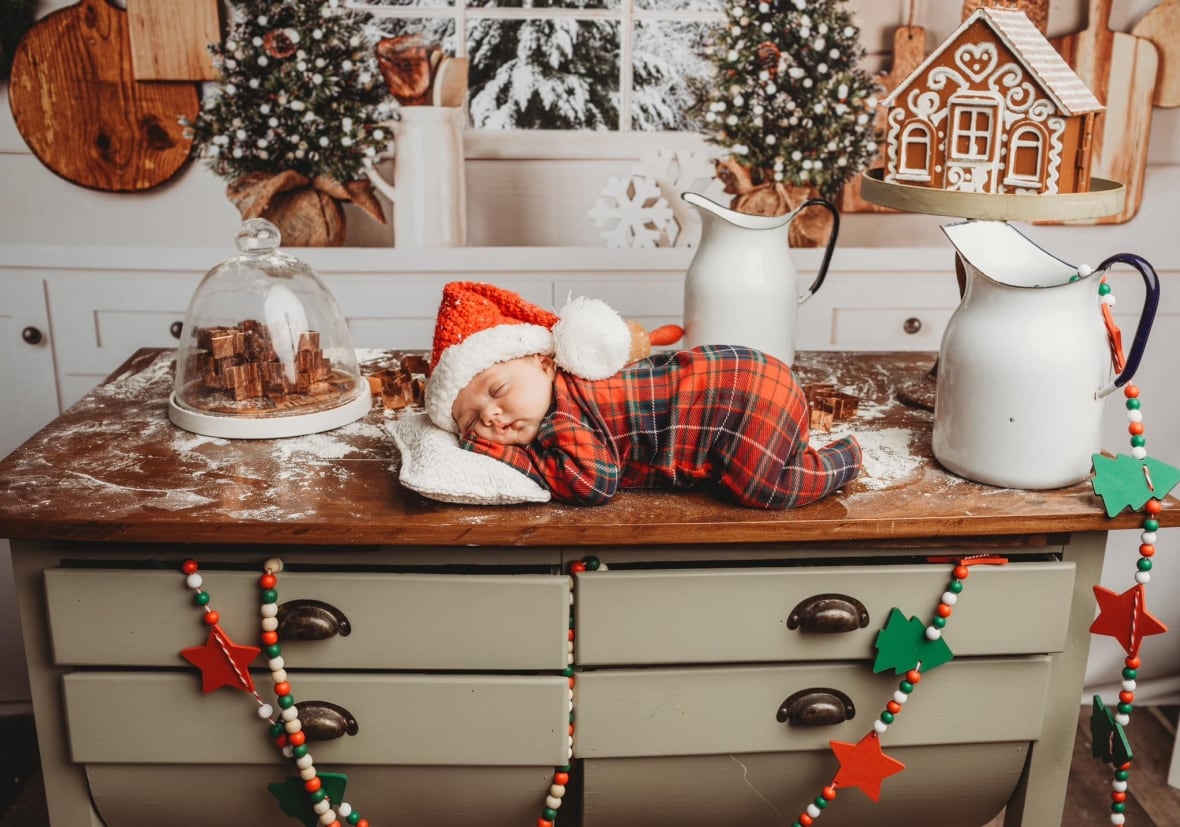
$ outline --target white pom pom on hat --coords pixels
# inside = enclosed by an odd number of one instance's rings
[[[551,355],[560,369],[586,379],[602,379],[613,375],[625,365],[631,348],[631,332],[618,313],[600,300],[582,297],[570,299],[558,314],[537,307],[511,291],[479,282],[452,282],[445,285],[436,322],[430,374],[425,391],[426,411],[436,426],[452,432],[458,431],[451,412],[455,399],[477,374],[497,363],[537,353]]]

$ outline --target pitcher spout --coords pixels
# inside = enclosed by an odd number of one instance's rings
[[[765,216],[742,213],[719,204],[700,194],[693,192],[685,192],[681,194],[682,200],[698,209],[704,214],[709,214],[737,227],[754,230],[769,230],[782,228],[791,222],[797,211],[792,211],[782,215],[770,216]]]
[[[1000,221],[970,220],[964,222],[942,226],[943,230],[969,273],[981,275],[994,282],[1013,287],[1039,288],[1060,286],[1075,281],[1080,274],[1078,268],[1049,253],[1008,223]]]

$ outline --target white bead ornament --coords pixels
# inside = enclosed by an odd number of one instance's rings
[[[197,573],[192,574],[187,576],[186,581],[186,586],[191,589],[197,590],[203,585],[203,579],[201,575]]]
[[[331,805],[328,799],[325,798],[313,804],[313,811],[320,815],[322,815],[331,809]]]
[[[893,700],[899,704],[904,704],[908,699],[909,695],[906,693],[899,690],[893,694]]]
[[[928,626],[925,631],[925,636],[929,641],[938,640],[941,636],[941,630],[933,626]]]
[[[949,606],[954,606],[957,602],[959,596],[949,591],[948,591],[941,596],[941,602]]]
[[[806,811],[812,818],[817,818],[821,815],[821,810],[813,802],[807,806]]]
[[[273,707],[266,703],[262,703],[258,710],[258,716],[264,719],[269,719],[273,713]]]
[[[307,781],[316,777],[317,771],[313,765],[306,768],[301,769],[299,775],[302,780]]]
[[[320,824],[328,827],[337,821],[337,814],[330,809],[328,810],[324,812],[319,820]]]
[[[1128,782],[1116,780],[1112,782],[1112,790],[1116,792],[1125,792],[1128,787]]]
[[[561,799],[551,796],[547,796],[545,800],[546,807],[550,809],[559,809],[561,805]]]
[[[1125,815],[1120,813],[1111,813],[1110,820],[1113,825],[1121,825],[1125,824]]]

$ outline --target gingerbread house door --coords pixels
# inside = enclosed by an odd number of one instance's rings
[[[946,137],[946,189],[968,192],[999,192],[1001,136],[1004,125],[1004,103],[998,94],[981,90],[963,90],[950,95],[947,104],[947,122],[949,127]]]

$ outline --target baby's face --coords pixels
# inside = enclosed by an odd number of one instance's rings
[[[477,374],[457,396],[451,411],[461,436],[473,435],[494,443],[514,445],[524,445],[533,441],[552,402],[555,368],[551,356],[533,355],[498,363]]]

